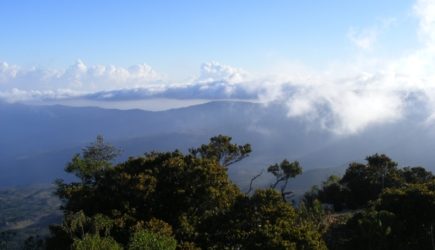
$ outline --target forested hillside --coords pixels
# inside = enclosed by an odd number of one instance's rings
[[[51,185],[49,186],[35,186],[14,188],[0,189],[0,249],[22,249],[26,240],[30,237],[36,237],[40,236],[41,238],[49,233],[48,225],[62,222],[62,214],[58,207],[61,205],[60,199],[53,194],[55,188]]]

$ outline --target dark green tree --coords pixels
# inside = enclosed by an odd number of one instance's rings
[[[385,210],[394,214],[397,218],[397,226],[392,229],[392,233],[396,236],[398,245],[396,249],[435,249],[435,182],[431,182],[424,184],[417,184],[409,185],[405,187],[386,190],[381,196],[375,206],[376,210],[381,211]]]
[[[191,155],[184,155],[178,151],[168,153],[150,153],[143,157],[133,158],[113,168],[108,168],[104,170],[102,175],[92,185],[77,183],[67,184],[63,183],[58,186],[58,192],[65,201],[64,209],[66,216],[82,211],[88,218],[100,214],[112,219],[114,223],[110,236],[125,246],[131,236],[131,228],[141,229],[141,225],[153,218],[159,219],[168,223],[174,228],[174,232],[177,239],[184,242],[195,241],[197,234],[197,225],[204,219],[226,210],[240,193],[239,189],[229,180],[225,169],[218,164],[214,159],[198,158]],[[55,237],[68,234],[58,232]],[[83,237],[80,235],[75,235],[74,237]]]
[[[278,184],[282,183],[280,187],[281,195],[283,200],[286,201],[288,196],[292,195],[294,193],[291,191],[286,191],[289,179],[293,178],[302,173],[302,169],[300,166],[298,161],[290,162],[286,159],[285,159],[279,164],[277,163],[268,167],[267,171],[275,176],[275,180],[274,184],[271,185],[271,188],[277,188]]]
[[[85,149],[82,155],[76,156],[66,169],[80,178],[77,182],[67,183],[58,180],[57,194],[64,200],[64,224],[51,227],[51,236],[47,241],[47,249],[69,249],[74,245],[103,241],[109,243],[113,241],[126,248],[142,241],[167,243],[172,247],[172,238],[176,240],[179,249],[212,249],[222,245],[224,240],[219,236],[225,234],[229,241],[226,245],[233,249],[230,243],[243,249],[253,249],[252,242],[243,238],[233,238],[231,234],[238,235],[238,229],[253,237],[260,237],[255,241],[268,249],[288,249],[287,247],[310,249],[321,249],[324,245],[320,235],[310,223],[303,223],[297,219],[296,210],[273,190],[259,191],[251,197],[244,194],[228,179],[227,166],[242,159],[251,151],[249,144],[242,146],[230,143],[231,137],[219,136],[211,139],[210,143],[183,155],[180,151],[168,152],[152,152],[140,157],[131,157],[126,161],[113,167],[111,161],[116,154],[111,154],[112,150],[95,150],[94,147],[103,148],[100,143],[96,143]],[[280,166],[286,178],[291,178],[301,171],[299,164],[284,162]],[[256,221],[266,226],[260,230]],[[218,223],[226,226],[217,228]]]
[[[403,178],[404,182],[409,183],[416,184],[420,183],[420,184],[429,182],[430,181],[435,179],[435,176],[429,171],[422,167],[406,167],[402,169],[400,169],[400,176]]]
[[[327,241],[329,249],[338,249],[343,250],[347,249],[364,250],[378,250],[397,249],[396,239],[392,232],[392,228],[396,226],[397,219],[393,213],[386,211],[379,211],[372,209],[368,209],[368,210],[357,213],[350,218],[345,225],[338,227],[331,227],[328,233],[329,240]]]
[[[249,156],[252,150],[250,144],[240,145],[235,144],[231,143],[232,138],[228,136],[220,135],[211,138],[209,144],[204,144],[197,148],[192,148],[188,151],[196,157],[211,159],[218,161],[221,166],[226,167],[239,161]]]
[[[333,196],[345,199],[340,208],[345,207],[353,209],[366,207],[369,201],[376,199],[385,188],[398,187],[403,183],[396,162],[392,161],[389,157],[383,154],[374,154],[366,158],[368,164],[355,163],[351,163],[347,169],[344,175],[339,182],[339,185],[328,185],[324,187],[330,190],[324,190],[329,192],[328,199],[331,199]],[[338,205],[337,199],[333,204]],[[322,200],[326,200],[325,196]]]
[[[76,154],[73,158],[69,163],[65,169],[66,172],[71,173],[75,175],[81,180],[81,184],[90,184],[95,181],[104,170],[111,167],[115,158],[120,154],[120,150],[113,146],[105,142],[103,136],[98,135],[95,142],[90,145],[86,147],[82,150],[82,154]]]
[[[435,223],[435,182],[428,182],[424,184],[410,184],[397,188],[389,188],[384,191],[376,201],[372,203],[368,209],[357,213],[342,227],[337,230],[328,233],[332,239],[328,241],[330,249],[395,249],[399,250],[414,249],[431,250],[435,248],[435,233],[434,229]]]
[[[97,234],[86,234],[82,239],[78,239],[74,240],[72,247],[73,250],[123,250],[122,246],[117,243],[116,241],[109,237],[102,237]]]
[[[382,192],[385,187],[390,187],[397,186],[399,181],[397,176],[398,174],[397,163],[393,161],[387,156],[383,154],[379,155],[380,154],[375,154],[366,158],[368,163],[367,166],[369,177],[374,185],[379,185]]]
[[[321,235],[309,221],[299,221],[297,210],[287,202],[283,201],[280,193],[273,189],[266,190],[257,190],[251,197],[245,196],[240,196],[228,212],[216,217],[211,218],[204,226],[203,230],[208,232],[202,245],[211,249],[248,249],[246,250],[265,249],[275,250],[282,249],[327,249],[321,237]]]
[[[316,194],[312,195],[313,196],[323,203],[333,205],[333,209],[336,211],[340,211],[346,207],[346,204],[349,199],[350,195],[350,190],[340,183],[341,179],[340,177],[332,175],[326,181],[322,183],[322,188],[318,190]]]
[[[140,230],[142,231],[135,232],[132,237],[128,246],[128,250],[175,250],[177,246],[177,241],[173,238],[169,236],[160,235],[146,230]]]

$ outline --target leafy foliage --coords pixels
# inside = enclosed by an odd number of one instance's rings
[[[232,138],[228,136],[220,135],[211,138],[209,144],[204,144],[197,148],[193,148],[188,151],[194,156],[199,157],[205,159],[213,159],[219,162],[220,165],[226,167],[239,161],[249,156],[252,150],[250,144],[241,145],[233,144],[231,142]]]
[[[90,184],[95,181],[104,170],[111,167],[111,161],[115,159],[121,151],[109,144],[105,143],[103,138],[100,134],[96,139],[96,141],[89,146],[83,149],[82,157],[80,154],[75,155],[72,160],[65,169],[66,172],[75,174],[82,182],[82,184]]]
[[[246,158],[251,151],[249,144],[242,146],[231,143],[231,137],[220,135],[211,139],[209,144],[190,150],[189,154],[184,154],[179,151],[167,152],[150,152],[141,157],[131,158],[124,162],[114,166],[112,161],[118,151],[103,142],[102,138],[97,138],[97,142],[84,149],[82,155],[76,155],[65,170],[79,177],[79,182],[66,183],[61,180],[57,181],[57,195],[63,200],[64,224],[51,227],[52,236],[47,240],[47,249],[68,249],[72,246],[91,245],[100,241],[111,247],[122,246],[126,248],[142,249],[172,249],[176,246],[180,249],[222,249],[221,247],[233,249],[290,249],[294,248],[313,249],[321,249],[325,247],[320,235],[311,223],[298,220],[297,211],[274,190],[259,190],[251,197],[244,194],[228,179],[227,166]],[[277,173],[284,182],[300,173],[301,169],[297,162],[291,163],[285,160],[280,165]]]
[[[285,202],[287,196],[292,194],[292,192],[290,191],[286,191],[287,185],[290,178],[293,178],[298,175],[302,173],[302,169],[300,166],[298,161],[291,162],[291,163],[286,159],[285,159],[279,164],[275,164],[268,167],[267,171],[275,176],[276,180],[274,184],[270,187],[275,188],[279,185],[278,184],[282,182],[283,183],[280,188],[282,198]]]
[[[177,245],[177,241],[173,238],[168,236],[161,235],[147,231],[142,230],[134,233],[128,247],[129,250],[175,250]]]
[[[421,184],[429,182],[435,179],[435,176],[429,171],[428,171],[422,167],[406,167],[400,170],[400,175],[405,183],[410,183],[416,184],[420,183]]]
[[[119,151],[108,145],[100,138],[73,158],[65,170],[78,176],[78,181],[70,183],[58,180],[56,193],[63,201],[64,220],[62,224],[50,226],[51,237],[45,241],[47,249],[183,249],[188,250],[209,249],[328,249],[382,249],[433,249],[435,245],[435,179],[432,173],[421,167],[397,168],[398,164],[385,155],[368,155],[366,164],[351,163],[343,177],[331,176],[319,188],[315,187],[307,193],[298,207],[292,206],[286,199],[291,192],[286,190],[288,181],[301,173],[302,169],[298,162],[283,161],[268,167],[267,171],[275,177],[275,182],[267,189],[257,189],[252,195],[244,194],[228,179],[227,166],[245,158],[251,151],[249,144],[242,146],[231,143],[231,137],[220,135],[211,139],[209,144],[190,150],[187,155],[177,151],[148,153],[141,157],[132,157],[120,164],[113,165],[113,160]],[[331,214],[327,204],[333,205],[334,211],[346,210],[341,214]]]
[[[382,193],[380,197],[369,209],[357,213],[349,219],[345,226],[341,228],[342,234],[336,235],[334,240],[341,243],[336,245],[331,249],[429,249],[433,249],[435,246],[434,242],[435,206],[435,193],[433,188],[432,190],[427,186],[433,186],[433,184],[428,183],[424,185],[420,184],[414,184],[401,188],[388,189]]]
[[[435,234],[434,228],[435,224],[435,182],[432,181],[425,184],[413,184],[403,188],[391,189],[385,191],[375,205],[375,209],[379,211],[387,211],[393,213],[397,218],[397,222],[396,227],[393,227],[392,232],[398,240],[397,242],[401,244],[395,249],[433,249],[435,246],[434,242]]]
[[[400,184],[400,179],[399,172],[397,168],[397,163],[393,161],[387,156],[383,154],[381,155],[375,154],[366,158],[368,163],[365,165],[356,163],[352,163],[346,171],[346,173],[340,181],[340,184],[346,187],[350,193],[347,197],[346,203],[349,208],[357,208],[364,207],[368,201],[376,199],[383,190],[388,187],[398,187]]]
[[[112,238],[108,237],[101,237],[97,234],[88,234],[90,235],[85,235],[83,239],[80,239],[74,240],[72,247],[73,250],[122,250],[123,248],[115,241]]]
[[[204,245],[208,246],[212,249],[326,249],[325,245],[321,239],[321,235],[315,230],[313,225],[306,221],[300,222],[297,219],[298,215],[295,208],[283,201],[281,195],[273,189],[257,190],[252,197],[243,196],[238,198],[229,212],[217,217],[211,219],[211,223],[206,223],[207,227],[212,227]]]
[[[337,212],[345,209],[359,209],[368,207],[370,201],[376,200],[383,191],[388,188],[398,188],[404,185],[415,183],[423,183],[434,178],[434,176],[423,168],[419,167],[398,169],[396,162],[392,161],[388,156],[376,154],[366,158],[368,164],[355,163],[351,163],[347,169],[345,175],[341,178],[332,176],[327,181],[323,183],[322,187],[314,192],[308,193],[306,196],[307,199],[313,199],[317,198],[324,203],[332,204]]]
[[[433,174],[420,167],[409,167],[398,169],[396,163],[386,156],[377,154],[367,158],[368,165],[354,163],[349,166],[344,177],[340,179],[333,177],[327,180],[320,189],[315,189],[306,195],[306,200],[314,200],[318,198],[323,201],[334,205],[335,209],[340,210],[344,208],[365,208],[356,210],[346,223],[331,225],[325,235],[328,245],[330,249],[435,249],[435,180]]]

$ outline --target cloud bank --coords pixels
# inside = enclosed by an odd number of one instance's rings
[[[399,121],[418,109],[427,111],[426,122],[435,121],[435,2],[431,0],[418,0],[413,7],[413,12],[418,21],[418,26],[416,34],[420,41],[420,47],[391,59],[379,58],[365,52],[374,48],[379,35],[390,26],[388,21],[378,26],[358,29],[350,28],[348,34],[343,35],[359,50],[358,57],[346,62],[332,64],[322,70],[305,70],[296,74],[291,67],[277,75],[271,74],[259,75],[237,68],[215,62],[204,63],[200,68],[198,74],[192,81],[179,83],[168,82],[162,74],[155,71],[147,64],[136,65],[128,68],[106,65],[87,65],[81,60],[64,70],[57,70],[33,68],[28,69],[6,63],[0,63],[0,98],[9,101],[22,101],[35,99],[46,100],[76,98],[83,98],[92,100],[117,101],[153,98],[192,99],[234,99],[255,100],[266,103],[279,102],[288,107],[288,116],[300,119],[320,125],[324,129],[340,134],[355,134],[371,126]]]
[[[20,91],[11,91],[17,93],[17,92],[28,91],[38,93],[54,93],[58,92],[65,93],[65,89],[72,92],[91,92],[123,88],[146,87],[158,83],[164,78],[148,65],[144,64],[135,65],[128,68],[119,67],[112,65],[87,65],[79,59],[76,63],[63,70],[43,69],[34,67],[32,68],[25,68],[15,65],[11,65],[5,62],[0,62],[0,91],[7,92],[15,89]]]

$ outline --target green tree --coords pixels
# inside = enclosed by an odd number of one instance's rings
[[[400,170],[400,175],[406,183],[419,184],[426,183],[430,181],[435,179],[435,176],[429,171],[422,167],[406,167]]]
[[[146,230],[142,230],[137,232],[133,234],[132,238],[130,241],[128,249],[131,250],[175,250],[177,245],[177,241],[173,238],[168,236],[160,235]]]
[[[242,196],[238,198],[230,210],[219,216],[211,218],[209,222],[205,224],[202,230],[207,231],[206,238],[202,245],[211,249],[247,249],[251,250],[260,249],[327,249],[319,233],[315,228],[315,226],[307,221],[299,221],[297,210],[287,202],[283,201],[280,193],[273,189],[258,190],[250,197],[246,196]]]
[[[392,230],[397,239],[399,239],[397,249],[435,249],[435,188],[435,182],[431,182],[424,184],[413,184],[400,188],[386,190],[381,196],[375,206],[376,210],[380,211],[384,210],[393,213],[397,218],[398,224],[399,225]]]
[[[342,194],[334,194],[341,197],[345,198],[344,205],[351,209],[366,207],[369,201],[376,199],[385,188],[397,187],[401,185],[402,181],[397,167],[397,163],[393,161],[387,156],[383,154],[376,154],[366,157],[367,164],[355,163],[351,163],[347,169],[345,174],[339,182],[342,187],[335,185],[331,187]]]
[[[330,249],[429,249],[435,249],[435,179],[432,173],[421,167],[406,167],[401,169],[397,168],[397,164],[388,157],[384,155],[375,154],[367,158],[367,164],[351,163],[343,178],[331,177],[319,188],[315,187],[305,195],[304,200],[312,204],[318,199],[324,203],[333,204],[336,210],[344,208],[358,209],[353,211],[333,215],[333,219],[328,227],[324,237]]]
[[[95,142],[90,145],[86,147],[82,150],[82,155],[78,154],[75,155],[72,160],[65,169],[66,172],[75,174],[79,178],[83,184],[90,184],[96,181],[100,174],[106,169],[112,167],[112,161],[120,154],[120,150],[109,144],[105,143],[103,136],[98,135]]]
[[[267,171],[275,176],[275,180],[274,184],[272,184],[271,188],[277,188],[278,184],[282,183],[282,184],[280,188],[282,198],[285,202],[287,200],[287,196],[292,195],[293,191],[286,191],[289,179],[293,178],[302,173],[302,169],[300,166],[298,161],[290,162],[286,159],[285,159],[279,164],[277,163],[268,167]]]
[[[175,238],[179,249],[219,249],[221,245],[235,250],[238,245],[242,249],[286,249],[290,248],[311,249],[324,249],[324,244],[314,225],[299,220],[295,208],[283,200],[283,196],[273,190],[258,191],[251,197],[242,193],[238,187],[228,178],[227,166],[246,157],[251,150],[249,144],[242,146],[230,143],[231,137],[219,136],[212,138],[208,144],[184,154],[177,150],[172,152],[152,152],[139,157],[131,157],[126,161],[113,166],[111,161],[116,154],[105,154],[113,150],[94,150],[97,143],[85,149],[81,156],[74,157],[67,170],[79,177],[79,181],[71,183],[58,181],[57,193],[64,201],[64,224],[51,227],[51,236],[47,241],[48,249],[70,249],[71,245],[112,239],[122,246],[137,249],[144,241],[156,248],[161,243],[171,249]],[[284,161],[279,166],[283,184],[301,172],[300,164]],[[249,234],[250,240],[243,237]],[[258,229],[258,225],[265,226]]]
[[[83,239],[78,239],[74,240],[72,247],[73,250],[121,250],[123,249],[121,245],[119,245],[116,241],[109,237],[101,237],[97,234],[91,234],[89,235],[85,235]]]
[[[414,249],[431,250],[435,248],[435,233],[434,229],[435,221],[435,183],[428,183],[424,184],[412,184],[406,185],[400,188],[387,188],[373,204],[369,208],[364,211],[356,213],[341,229],[331,233],[333,239],[327,242],[335,242],[335,245],[330,245],[330,249],[395,249],[399,250]]]
[[[376,154],[371,156],[366,157],[367,163],[368,161],[367,167],[368,171],[371,176],[371,181],[375,184],[380,185],[381,191],[386,187],[391,187],[397,184],[397,163],[393,161],[387,156],[383,154],[379,155],[380,154]]]
[[[386,211],[377,211],[373,209],[368,209],[368,210],[356,213],[342,226],[331,226],[326,234],[328,246],[329,249],[338,249],[343,250],[347,249],[364,250],[377,250],[396,249],[396,241],[395,237],[392,233],[392,229],[395,225],[397,219],[393,213]]]
[[[326,219],[327,211],[323,208],[322,204],[319,200],[315,199],[310,203],[305,203],[304,200],[300,201],[298,208],[298,212],[299,218],[302,224],[304,222],[308,222],[312,223],[319,232],[324,233],[328,225]]]
[[[340,211],[345,208],[350,196],[350,190],[340,183],[341,179],[340,177],[332,175],[326,181],[322,183],[322,188],[317,191],[317,197],[321,202],[333,205],[334,211]]]
[[[211,138],[209,144],[204,144],[197,148],[192,148],[188,151],[196,157],[211,159],[218,161],[221,166],[226,167],[239,161],[249,156],[252,150],[250,144],[240,145],[235,144],[231,143],[232,138],[228,136],[220,135]]]
[[[176,238],[183,242],[195,241],[198,233],[196,227],[204,219],[226,210],[241,192],[229,179],[225,168],[213,157],[198,156],[191,154],[185,155],[178,151],[163,153],[149,153],[142,157],[133,158],[112,168],[111,161],[115,155],[110,147],[104,146],[100,140],[84,150],[82,156],[75,156],[66,170],[79,177],[80,182],[66,183],[59,180],[56,194],[64,200],[63,210],[65,214],[64,225],[51,227],[52,237],[47,241],[50,249],[66,249],[76,239],[82,239],[86,234],[95,233],[95,228],[92,224],[94,216],[103,215],[111,220],[110,236],[123,245],[127,245],[131,235],[131,228],[139,228],[152,218],[156,218],[168,223],[173,227]],[[203,146],[211,151],[213,143],[207,147]],[[234,159],[236,153],[232,153],[230,158]]]

